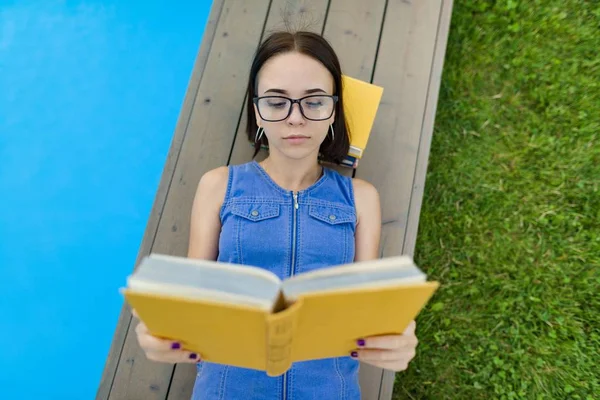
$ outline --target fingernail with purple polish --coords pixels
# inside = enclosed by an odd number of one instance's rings
[[[171,349],[176,350],[176,349],[180,349],[181,348],[181,344],[177,342],[173,342],[171,345]]]
[[[194,360],[198,358],[198,355],[195,353],[191,353],[189,356],[190,359],[194,359]]]
[[[354,352],[351,352],[350,356],[353,358],[357,358],[358,357],[358,353],[356,351],[352,351]]]
[[[361,347],[365,346],[365,340],[363,339],[358,339],[357,342],[358,346]]]

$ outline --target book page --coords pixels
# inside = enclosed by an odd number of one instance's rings
[[[206,260],[190,259],[181,257],[153,254],[144,259],[133,275],[128,278],[128,287],[132,290],[142,292],[168,295],[199,300],[203,299],[233,304],[251,305],[266,309],[271,309],[275,303],[280,291],[281,282],[277,276],[268,271],[253,267],[222,263]]]
[[[306,293],[340,290],[355,288],[370,288],[385,287],[426,281],[426,275],[413,263],[412,259],[406,256],[399,256],[332,267],[297,275],[285,281],[281,286],[287,300],[293,300]]]

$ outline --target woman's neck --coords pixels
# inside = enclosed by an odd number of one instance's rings
[[[275,183],[287,190],[296,192],[306,189],[315,183],[322,175],[322,168],[319,164],[317,159],[310,158],[295,160],[276,156],[273,154],[268,156],[265,160],[260,163],[263,168]]]

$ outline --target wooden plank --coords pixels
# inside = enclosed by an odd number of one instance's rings
[[[203,173],[224,164],[227,160],[244,94],[248,66],[259,39],[270,2],[266,0],[255,0],[250,8],[241,6],[234,0],[225,0],[205,67],[204,76],[209,78],[201,80],[186,135],[167,196],[163,213],[159,223],[152,252],[180,255],[186,254],[189,231],[189,215],[193,198],[198,181]],[[134,324],[130,324],[109,399],[165,399],[171,382],[173,366],[148,361],[137,343],[134,331]]]
[[[443,67],[450,27],[453,4],[453,0],[443,0],[439,20],[432,66],[429,81],[429,85],[424,113],[413,182],[403,249],[404,254],[414,255],[420,214],[423,196],[430,150],[440,87]],[[386,371],[384,375],[381,398],[388,399],[392,398],[395,375]]]
[[[414,255],[420,214],[424,190],[427,167],[432,137],[440,85],[450,25],[453,0],[442,0],[442,8],[439,21],[433,60],[429,82],[429,86],[423,120],[416,163],[415,174],[411,194],[410,206],[408,212],[403,250],[404,254]],[[395,379],[395,374],[389,371],[383,371],[380,399],[392,399]]]
[[[153,245],[169,188],[174,174],[176,162],[179,157],[182,145],[188,129],[193,107],[213,41],[217,24],[221,13],[224,0],[214,0],[208,18],[199,52],[196,58],[191,76],[167,157],[161,178],[135,264],[137,266],[143,256],[148,254]],[[119,360],[131,319],[131,315],[128,307],[124,305],[122,308],[96,396],[96,400],[103,400],[107,399],[113,383]]]
[[[441,9],[442,0],[411,2],[399,0],[390,0],[387,6],[374,79],[375,83],[385,88],[369,148],[361,162],[356,175],[369,181],[377,187],[381,196],[383,225],[382,230],[381,256],[386,257],[405,253],[404,245],[413,181],[415,175],[417,156],[423,125],[423,114],[425,110]],[[372,397],[370,385],[364,398],[391,399],[395,375],[392,371],[370,369],[368,384],[375,386],[377,373],[381,377],[378,397]]]
[[[265,36],[276,30],[286,30],[286,23],[284,23],[284,19],[288,20],[289,26],[295,30],[306,30],[321,33],[325,19],[328,4],[328,0],[273,0],[265,29]],[[254,149],[248,140],[246,133],[246,116],[247,108],[245,103],[235,139],[232,148],[229,164],[235,165],[244,163],[252,160]],[[267,155],[267,151],[260,151],[256,158],[257,162],[263,160]]]
[[[413,184],[405,238],[403,247],[406,254],[414,255],[418,229],[420,213],[422,203],[429,157],[441,81],[446,49],[451,22],[451,17],[453,5],[453,0],[443,0],[432,69],[430,79],[425,111],[423,117],[423,123],[417,158],[415,174]]]
[[[324,22],[326,17],[329,0],[273,0],[265,29],[264,38],[274,31],[287,30],[295,31],[302,30],[321,33],[323,28]]]
[[[367,2],[359,0],[332,0],[330,6],[323,35],[331,44],[338,55],[343,73],[370,83],[372,77],[383,16],[385,9],[385,0]]]

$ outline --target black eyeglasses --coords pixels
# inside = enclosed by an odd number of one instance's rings
[[[285,120],[291,115],[293,104],[297,103],[304,118],[315,121],[327,120],[333,115],[338,96],[326,95],[311,95],[297,99],[293,99],[282,96],[270,96],[254,97],[253,102],[257,107],[259,114],[263,120],[270,122],[276,122]]]

